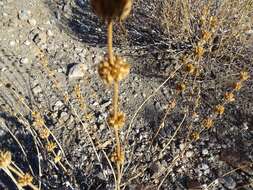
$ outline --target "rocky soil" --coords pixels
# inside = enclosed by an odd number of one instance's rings
[[[28,171],[27,163],[19,148],[9,133],[6,126],[12,131],[24,146],[28,156],[28,160],[37,175],[36,180],[41,182],[41,189],[67,189],[71,190],[102,189],[113,189],[114,182],[112,170],[105,157],[105,153],[110,156],[113,149],[113,133],[106,124],[106,118],[110,110],[112,92],[102,82],[97,73],[97,66],[106,52],[105,26],[95,16],[91,11],[88,0],[77,0],[73,1],[63,0],[0,0],[0,80],[8,83],[24,97],[31,109],[41,111],[46,115],[47,125],[59,141],[71,166],[67,174],[59,170],[46,161],[41,161],[42,175],[38,176],[38,166],[34,143],[31,136],[11,114],[5,112],[2,108],[7,105],[22,112],[29,119],[29,112],[19,105],[11,92],[0,82],[0,149],[7,149],[13,152],[15,161],[24,171]],[[213,129],[204,133],[200,140],[191,144],[181,159],[177,162],[164,182],[162,189],[174,190],[189,189],[204,189],[212,183],[209,189],[231,190],[238,189],[250,190],[253,186],[253,170],[252,166],[253,156],[252,148],[253,136],[253,82],[251,79],[237,96],[237,101],[227,107],[224,117],[218,120]],[[121,85],[120,93],[121,107],[128,117],[128,122],[121,134],[125,139],[130,120],[143,101],[168,77],[168,73],[178,65],[180,52],[188,46],[179,44],[174,44],[164,33],[157,19],[159,12],[157,1],[143,1],[139,0],[134,3],[133,13],[125,24],[128,33],[124,34],[118,25],[114,28],[117,35],[114,40],[116,54],[123,55],[132,66],[130,75]],[[143,107],[134,120],[128,141],[124,141],[126,147],[127,161],[122,182],[125,188],[130,190],[149,189],[155,189],[163,178],[159,174],[165,172],[177,154],[184,150],[185,129],[181,131],[166,150],[166,155],[161,157],[159,153],[172,135],[183,118],[185,105],[182,97],[177,98],[179,102],[176,109],[169,117],[152,146],[150,142],[160,124],[165,109],[169,101],[175,97],[174,80],[169,80]],[[221,67],[206,71],[206,80],[202,80],[203,90],[201,97],[204,103],[201,109],[204,116],[219,99],[231,77],[225,67]],[[61,89],[57,91],[53,86],[53,81],[39,59],[39,50],[43,50],[48,60],[49,68],[54,72],[53,79],[58,81]],[[72,104],[79,116],[84,117],[82,125],[73,112],[63,101],[63,92],[68,92],[72,98]],[[16,188],[4,173],[0,169],[0,189],[8,189],[12,190]],[[86,108],[82,110],[75,97],[74,91],[76,84],[80,85]],[[101,161],[97,159],[87,135],[87,131],[94,141]],[[233,170],[245,165],[242,169]],[[252,73],[252,62],[250,67]]]

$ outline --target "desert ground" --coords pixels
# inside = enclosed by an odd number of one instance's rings
[[[236,24],[232,24],[241,15],[229,16],[220,21],[225,26],[213,23],[212,40],[203,46],[205,53],[196,52],[195,46],[204,37],[199,33],[201,24],[194,24],[198,10],[189,15],[188,25],[192,31],[177,27],[176,21],[169,25],[164,24],[164,19],[171,19],[164,16],[164,0],[135,0],[130,15],[123,23],[123,30],[119,23],[115,23],[113,30],[113,43],[114,53],[124,58],[131,66],[130,72],[126,79],[120,82],[120,110],[126,114],[125,126],[120,130],[120,139],[125,155],[120,188],[128,190],[149,190],[153,189],[176,190],[192,189],[215,190],[249,190],[253,188],[253,56],[253,21],[253,10]],[[12,168],[2,166],[0,154],[0,190],[33,189],[29,184],[33,184],[37,189],[46,190],[108,190],[115,189],[116,167],[111,158],[115,148],[115,138],[113,129],[108,125],[107,119],[111,111],[113,89],[103,83],[97,71],[99,65],[107,53],[107,45],[106,24],[93,13],[89,0],[0,0],[0,151],[10,151]],[[30,173],[32,181],[22,187],[17,173],[13,172],[12,167],[19,168],[18,174]],[[193,65],[200,70],[193,76],[191,72],[183,63],[188,55],[190,61],[186,63],[188,67]],[[212,118],[213,126],[202,128],[205,118]],[[44,126],[49,133],[45,139],[39,126]],[[229,92],[234,93],[234,100],[228,101],[225,94]],[[241,0],[248,3],[248,7],[253,4],[252,0]],[[242,74],[244,71],[248,74],[244,81]],[[199,1],[204,4],[211,1]],[[175,31],[184,31],[172,33],[175,25]],[[246,27],[240,30],[235,27]],[[221,109],[217,109],[217,105],[221,105]],[[219,3],[224,1],[217,1],[217,8]]]

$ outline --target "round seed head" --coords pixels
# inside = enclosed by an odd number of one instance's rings
[[[124,162],[124,157],[125,159],[124,153],[125,152],[121,151],[119,156],[117,153],[118,152],[115,152],[113,153],[111,158],[112,162],[120,163],[122,165]]]
[[[130,71],[130,66],[125,60],[118,56],[116,57],[115,66],[115,77],[114,75],[115,81],[117,81],[118,82],[124,79],[125,78],[126,78]]]
[[[177,91],[181,92],[185,91],[186,87],[187,86],[183,83],[181,83],[177,85],[176,88]]]
[[[126,118],[125,119],[125,114],[123,112],[119,112],[115,115],[111,114],[108,119],[108,124],[112,127],[120,129],[121,128],[124,126]]]
[[[48,138],[50,134],[50,133],[49,129],[45,128],[43,128],[39,130],[39,135],[41,139],[48,139]]]
[[[203,127],[207,129],[211,129],[209,128],[213,127],[213,119],[208,117],[209,118],[204,119],[203,122]]]
[[[54,163],[56,163],[60,162],[62,158],[61,153],[58,153],[55,157],[54,159]]]
[[[104,83],[110,85],[114,82],[118,82],[124,79],[129,74],[130,70],[130,66],[125,60],[118,56],[115,56],[112,64],[110,64],[107,57],[99,64],[98,68],[98,72]]]
[[[47,143],[46,148],[48,152],[53,152],[56,147],[57,147],[56,143],[50,141],[50,142]]]
[[[239,91],[241,89],[242,85],[241,81],[237,82],[236,81],[233,85],[233,89],[237,91]]]
[[[233,93],[227,93],[229,92],[225,93],[225,96],[224,97],[226,101],[231,102],[235,101],[235,98]]]
[[[240,79],[241,81],[245,81],[249,79],[249,77],[250,77],[248,72],[244,71],[243,70],[240,74]]]
[[[225,109],[223,105],[217,105],[214,110],[214,111],[217,115],[221,115],[224,114]]]
[[[27,173],[25,174],[21,177],[18,179],[18,184],[22,187],[27,186],[32,183],[33,177],[29,174]]]
[[[199,140],[200,136],[200,133],[198,131],[194,131],[191,135],[191,139],[194,141],[195,141]]]
[[[196,54],[197,58],[201,58],[203,56],[204,52],[204,48],[200,45],[198,45],[195,49],[195,56]]]
[[[189,73],[190,74],[194,73],[195,69],[194,65],[190,63],[188,63],[185,67],[185,71]]]
[[[212,28],[216,28],[218,24],[218,20],[217,17],[213,16],[211,16],[210,21],[210,27]]]
[[[202,39],[206,42],[208,42],[210,39],[212,35],[210,32],[205,30],[206,31],[203,31],[202,35]]]

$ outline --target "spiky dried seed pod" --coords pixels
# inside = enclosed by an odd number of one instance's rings
[[[214,110],[214,111],[217,115],[221,115],[224,114],[225,109],[224,106],[219,104],[219,105],[216,106]]]
[[[233,93],[230,93],[226,92],[224,96],[224,97],[227,102],[231,102],[235,101],[235,98]]]
[[[118,112],[117,115],[115,115],[111,114],[108,119],[108,124],[112,127],[119,129],[123,127],[125,123],[126,117],[125,119],[125,114],[122,112]]]
[[[79,84],[77,84],[76,86],[75,84],[74,90],[76,98],[80,100],[82,97],[81,88]]]
[[[240,79],[241,81],[245,81],[249,79],[249,77],[250,77],[248,72],[244,71],[240,72]]]
[[[122,58],[118,56],[116,56],[115,67],[115,77],[114,77],[116,82],[118,82],[124,79],[129,74],[130,70],[130,65]]]
[[[193,133],[192,131],[191,138],[193,141],[196,141],[200,139],[200,133],[198,131],[194,131]]]
[[[200,45],[198,45],[195,49],[195,54],[198,59],[201,58],[204,54],[204,48]]]
[[[100,63],[98,68],[98,72],[104,83],[110,85],[114,82],[118,82],[122,80],[129,74],[130,70],[130,65],[122,58],[118,56],[115,56],[113,61],[111,65],[111,62],[110,64],[107,57]]]
[[[21,177],[18,179],[18,184],[22,187],[27,186],[32,183],[33,177],[28,173],[25,174]]]
[[[233,89],[237,91],[239,91],[240,90],[242,86],[242,82],[240,80],[239,82],[235,82],[233,85]]]
[[[189,74],[193,74],[195,70],[195,66],[193,64],[189,63],[185,66],[185,71],[189,73]]]
[[[57,163],[61,161],[62,157],[61,153],[60,152],[55,156],[54,161],[54,163]]]
[[[210,19],[210,26],[212,29],[216,28],[218,24],[218,20],[217,17],[213,16],[211,16]]]
[[[0,151],[0,168],[7,168],[11,163],[12,155],[11,157],[11,152],[8,151],[4,152],[5,151]]]
[[[177,91],[181,92],[185,91],[186,87],[187,86],[183,83],[179,83],[181,84],[177,84],[176,89]]]
[[[209,128],[213,127],[213,123],[214,123],[212,118],[208,117],[209,118],[204,119],[202,123],[203,127],[207,129],[211,129]]]
[[[49,141],[46,146],[47,151],[49,152],[53,152],[56,147],[57,147],[56,143],[55,143],[51,141]]]
[[[112,67],[107,60],[103,60],[99,65],[98,68],[98,72],[100,76],[105,84],[110,85],[112,84],[114,80],[113,79],[113,75],[112,77],[111,70],[112,70],[111,67]]]
[[[204,42],[208,42],[210,39],[212,35],[211,32],[205,30],[205,31],[202,32],[202,38]]]
[[[44,121],[40,113],[35,111],[33,113],[32,111],[33,120],[34,118],[33,126],[36,128],[40,128],[44,126]]]
[[[50,134],[50,133],[49,129],[45,128],[43,128],[39,130],[39,135],[41,139],[48,139],[48,138]]]
[[[132,5],[132,0],[91,0],[91,5],[94,12],[97,16],[105,20],[109,20],[113,19],[122,21],[125,20],[130,13]]]
[[[123,151],[121,151],[119,156],[115,151],[113,154],[111,158],[111,161],[114,162],[120,163],[122,165],[124,162],[125,156]]]

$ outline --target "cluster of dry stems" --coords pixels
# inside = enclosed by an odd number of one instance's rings
[[[224,54],[230,49],[237,45],[244,45],[246,37],[245,33],[249,28],[250,24],[249,17],[253,14],[249,12],[253,6],[252,0],[239,1],[231,0],[233,1],[226,0],[217,4],[212,4],[212,1],[201,2],[195,0],[194,2],[181,0],[177,1],[165,0],[163,12],[164,17],[162,21],[166,29],[173,39],[187,42],[191,42],[193,48],[182,55],[181,60],[182,63],[170,77],[149,96],[137,110],[130,123],[126,137],[126,143],[132,126],[133,120],[147,101],[154,96],[167,81],[172,78],[179,69],[183,68],[183,80],[177,83],[176,88],[176,96],[184,93],[187,91],[190,95],[188,109],[191,120],[193,120],[198,116],[197,110],[200,105],[200,88],[196,81],[203,71],[206,55],[217,58]],[[98,66],[98,73],[101,78],[107,87],[112,88],[113,92],[111,111],[107,119],[109,126],[114,130],[115,142],[115,149],[111,159],[116,164],[117,174],[115,188],[117,190],[121,189],[121,182],[125,157],[124,147],[122,145],[120,135],[120,130],[125,124],[126,120],[126,116],[120,109],[119,94],[120,82],[126,78],[130,71],[130,66],[125,59],[118,55],[114,55],[113,48],[113,25],[116,21],[120,23],[126,19],[131,10],[132,4],[132,0],[90,0],[93,10],[97,16],[104,20],[107,25],[107,40],[108,52]],[[12,84],[7,81],[0,81],[10,91],[20,105],[27,109],[32,118],[32,126],[27,119],[21,112],[11,108],[6,112],[14,113],[16,118],[23,123],[33,136],[36,143],[39,147],[43,147],[52,158],[52,162],[66,173],[68,169],[66,168],[65,162],[69,169],[71,166],[65,157],[63,150],[53,134],[46,125],[44,119],[43,114],[36,110],[32,110],[25,102],[24,97],[11,88]],[[164,171],[163,176],[158,186],[159,189],[175,164],[183,155],[192,142],[197,141],[200,137],[201,133],[212,128],[216,119],[223,115],[225,111],[225,105],[231,102],[235,101],[235,93],[240,90],[245,81],[249,79],[249,74],[246,70],[242,70],[239,75],[239,79],[233,83],[230,91],[225,92],[220,102],[214,106],[213,111],[206,117],[201,120],[199,127],[194,127],[191,121],[188,127],[188,134],[185,141],[186,145],[183,151],[174,158],[169,168]],[[33,189],[41,189],[33,185],[33,176],[28,173],[24,173],[12,160],[10,151],[0,151],[0,167],[14,182],[18,188],[28,186]],[[63,93],[62,99],[64,103],[69,105],[74,114],[85,129],[98,160],[100,159],[92,139],[77,112],[71,104],[69,94],[62,90],[57,80],[53,79],[53,89]],[[161,130],[164,126],[164,122],[169,113],[176,107],[177,102],[176,97],[169,104],[160,126],[151,140],[150,147]],[[54,77],[54,72],[49,69],[47,59],[43,52],[39,50],[38,57],[44,70],[45,70],[49,77]],[[75,95],[81,109],[85,110],[84,98],[82,97],[80,85],[76,85],[74,89]],[[173,140],[182,126],[181,123],[172,136],[160,152],[160,157],[163,156],[166,149]],[[189,84],[188,77],[193,77],[193,82]],[[18,181],[13,175],[18,176]],[[22,147],[16,138],[17,143]],[[236,10],[232,8],[238,6]],[[238,56],[241,52],[236,52]],[[86,120],[89,116],[85,115]],[[237,2],[241,2],[240,6]]]

